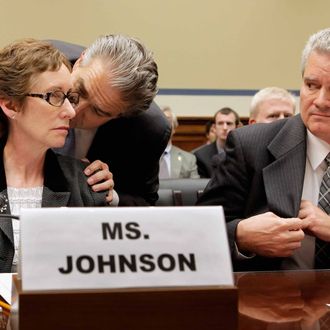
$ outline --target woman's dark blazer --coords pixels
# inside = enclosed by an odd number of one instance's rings
[[[97,206],[106,206],[106,192],[98,193],[92,191],[87,183],[87,179],[82,170],[87,166],[83,162],[69,157],[55,154],[52,150],[48,150],[46,156],[44,168],[44,187],[42,197],[42,207],[62,207],[66,206],[70,207]],[[14,254],[14,243],[12,223],[11,219],[0,219],[0,272],[11,272],[12,263]],[[3,151],[4,143],[0,144],[0,214],[11,214],[8,200],[6,179],[3,160]]]

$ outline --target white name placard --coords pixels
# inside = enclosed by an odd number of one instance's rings
[[[56,208],[22,209],[21,216],[21,273],[23,290],[89,289],[108,288],[131,288],[176,286],[233,285],[232,269],[222,206],[206,206],[204,207],[141,207],[119,208]]]

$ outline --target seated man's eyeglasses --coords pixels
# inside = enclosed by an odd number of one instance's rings
[[[57,107],[61,107],[63,104],[66,98],[67,98],[72,105],[73,106],[75,106],[79,104],[79,98],[80,96],[78,92],[68,92],[66,95],[64,92],[60,91],[55,91],[53,92],[48,92],[44,94],[32,93],[25,94],[25,96],[33,97],[37,97],[42,99],[49,103],[51,105]]]

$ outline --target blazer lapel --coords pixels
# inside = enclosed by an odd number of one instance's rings
[[[306,129],[299,114],[293,118],[289,119],[273,140],[268,147],[269,152],[274,156],[275,160],[268,166],[264,168],[263,173],[266,194],[270,210],[279,215],[285,217],[293,217],[297,216],[300,206],[304,179],[306,160]]]
[[[68,190],[67,183],[64,177],[57,158],[55,154],[52,150],[48,150],[46,155],[44,171],[45,176],[44,179],[44,185],[42,203],[42,207],[59,207],[68,205],[71,194]]]
[[[42,207],[56,207],[67,206],[68,204],[71,193],[69,192],[57,192],[53,191],[46,187],[45,186],[43,190],[42,203]]]
[[[3,150],[6,140],[1,138],[0,143],[0,197],[0,214],[5,215],[9,215],[11,214],[10,207],[8,199],[7,190],[7,186],[4,167],[3,156]],[[13,245],[14,241],[12,225],[12,219],[8,218],[1,218],[0,221],[0,229],[8,238]]]
[[[67,206],[71,193],[67,191],[66,184],[54,153],[49,150],[46,155],[45,170],[45,183],[43,191],[42,207],[54,207]],[[0,210],[0,214],[7,215],[11,214],[7,193],[7,187],[5,173],[3,163],[3,150],[5,141],[1,139],[0,144]],[[13,245],[14,243],[12,221],[10,218],[0,218],[0,229],[8,238]]]

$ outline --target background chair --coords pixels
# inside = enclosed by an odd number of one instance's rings
[[[68,58],[72,65],[73,64],[74,64],[79,57],[86,48],[86,47],[79,45],[60,40],[51,39],[45,40],[49,42],[53,45],[53,46],[60,50]]]
[[[156,206],[182,206],[182,200],[181,191],[174,191],[171,189],[159,189],[158,191],[158,195],[159,197],[156,203]]]
[[[206,178],[202,178],[198,179],[161,179],[159,182],[159,189],[158,194],[166,194],[161,190],[171,190],[175,205],[180,206],[194,206],[198,198],[203,191],[210,179]],[[160,203],[163,203],[163,199]],[[158,202],[156,205],[158,206]],[[169,192],[166,193],[169,194]]]

